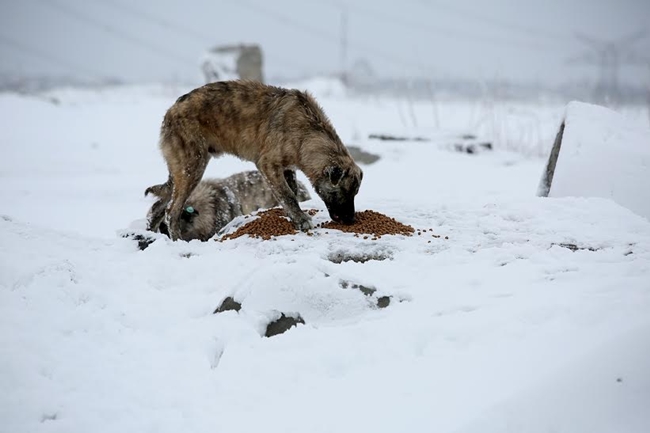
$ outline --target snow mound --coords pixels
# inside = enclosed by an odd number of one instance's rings
[[[636,123],[607,108],[576,102],[568,104],[561,145],[548,195],[552,197],[566,197],[570,196],[599,197],[611,199],[650,220],[650,201],[648,193],[650,189],[650,129],[641,127]]]

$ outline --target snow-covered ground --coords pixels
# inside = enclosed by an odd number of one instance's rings
[[[166,179],[166,169],[157,148],[158,126],[166,108],[185,90],[151,86],[90,91],[58,91],[41,98],[0,94],[0,150],[0,433],[64,432],[387,432],[410,431],[461,432],[650,432],[650,222],[611,201],[597,198],[535,198],[545,161],[541,156],[549,149],[564,111],[562,106],[444,102],[432,103],[353,98],[331,91],[319,98],[345,142],[382,156],[378,163],[367,165],[356,208],[376,210],[429,232],[411,237],[385,236],[375,242],[328,230],[265,242],[244,237],[222,243],[172,243],[162,238],[143,251],[119,234],[142,219],[151,203],[141,195],[146,187]],[[462,133],[493,141],[495,151],[469,155],[448,150]],[[262,337],[267,324],[282,314],[298,314],[307,322],[273,338]],[[211,162],[206,175],[219,178],[253,166],[226,156]],[[367,139],[371,132],[430,137],[431,142],[388,142]],[[212,313],[229,295],[242,304],[241,312]],[[370,297],[352,287],[356,284],[377,289]],[[391,297],[387,308],[377,308],[378,297]],[[318,198],[302,206],[324,210]],[[342,257],[376,259],[336,263]]]

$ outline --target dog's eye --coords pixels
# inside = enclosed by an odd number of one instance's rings
[[[334,166],[329,169],[329,177],[330,181],[333,185],[337,185],[339,181],[340,181],[344,174],[343,170],[339,167],[338,166]]]

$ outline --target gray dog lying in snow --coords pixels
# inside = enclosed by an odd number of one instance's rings
[[[206,241],[213,237],[217,232],[235,218],[239,216],[249,214],[261,208],[270,208],[280,205],[266,181],[259,171],[248,171],[235,174],[223,179],[209,179],[201,181],[190,195],[184,206],[180,222],[181,239],[187,241],[195,239]],[[300,202],[309,200],[310,196],[306,188],[301,182],[297,181],[298,193],[297,197]],[[154,220],[160,215],[154,215],[155,209],[159,212],[164,212],[164,207],[157,206],[157,202],[152,205],[148,213],[148,221]],[[161,223],[158,231],[169,236],[168,229],[165,223]]]

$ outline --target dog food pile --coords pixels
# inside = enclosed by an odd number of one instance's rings
[[[356,223],[349,225],[338,223],[332,221],[318,225],[317,228],[338,230],[349,233],[354,233],[356,237],[375,240],[384,235],[393,235],[398,234],[410,236],[415,233],[415,229],[408,225],[403,224],[392,218],[371,210],[356,213]],[[256,238],[267,240],[277,236],[296,234],[297,232],[293,224],[286,218],[282,208],[274,208],[259,213],[257,218],[238,228],[235,232],[223,236],[220,241],[234,239],[246,235]],[[306,211],[309,215],[313,216],[319,211],[313,209]],[[307,235],[313,235],[309,231]]]
[[[268,240],[275,236],[279,236],[291,234],[296,234],[297,232],[292,222],[287,219],[284,212],[281,208],[274,208],[258,213],[258,218],[240,227],[234,232],[223,236],[220,240],[222,241],[237,238],[246,235],[256,238],[260,238],[264,240]]]
[[[358,235],[371,235],[375,238],[379,238],[383,235],[394,235],[399,234],[408,236],[414,233],[414,228],[408,225],[403,224],[392,218],[377,212],[370,210],[359,212],[356,213],[356,220],[354,224],[348,225],[331,221],[318,226],[322,228],[334,229]]]

